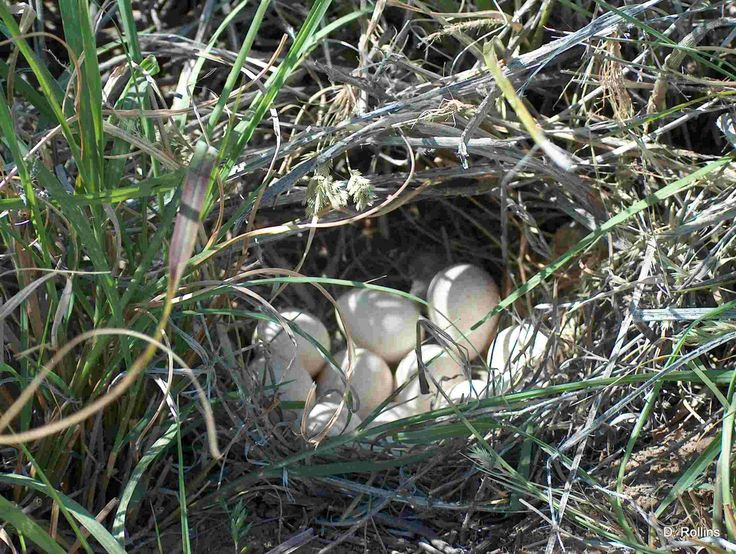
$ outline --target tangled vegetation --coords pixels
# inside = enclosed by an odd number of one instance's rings
[[[736,414],[736,297],[734,293],[736,178],[732,165],[736,136],[736,14],[732,2],[564,0],[377,0],[373,1],[189,0],[1,2],[0,179],[0,542],[11,552],[205,552],[219,548],[247,552],[496,552],[735,550],[733,431]],[[407,291],[426,278],[431,259],[482,265],[499,281],[503,299],[494,311],[505,324],[527,320],[550,337],[544,360],[501,394],[310,443],[281,419],[285,404],[247,368],[254,355],[251,337],[258,321],[274,320],[278,306],[299,305],[336,326],[333,299],[351,287]]]

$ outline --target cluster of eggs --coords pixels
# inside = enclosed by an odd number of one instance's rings
[[[265,320],[258,324],[253,337],[270,361],[270,375],[283,400],[304,401],[315,382],[317,400],[304,420],[308,437],[318,435],[330,424],[327,434],[332,435],[354,430],[360,422],[393,395],[394,405],[389,406],[372,421],[373,426],[447,405],[447,399],[457,402],[501,392],[509,387],[519,370],[539,360],[546,350],[546,337],[528,324],[509,327],[496,334],[498,316],[489,319],[475,329],[470,328],[488,314],[499,302],[499,290],[493,278],[481,268],[470,264],[458,264],[439,271],[430,282],[426,295],[429,319],[472,359],[487,353],[487,365],[491,372],[482,378],[470,379],[457,349],[449,350],[437,344],[421,344],[419,351],[424,366],[428,372],[429,394],[421,394],[416,346],[423,339],[417,325],[422,314],[418,303],[399,295],[373,289],[352,289],[337,300],[339,325],[346,338],[356,348],[339,351],[332,358],[341,371],[326,362],[330,349],[330,335],[325,325],[312,315],[298,310],[283,310],[277,321]],[[261,356],[250,367],[261,375],[266,369],[266,356]],[[343,400],[348,383],[356,411],[352,414]]]

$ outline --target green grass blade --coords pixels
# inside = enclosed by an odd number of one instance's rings
[[[94,192],[100,187],[103,173],[104,138],[103,138],[101,78],[98,65],[96,45],[87,0],[61,0],[59,6],[64,28],[65,39],[79,61],[81,73],[73,76],[73,83],[75,87],[79,134],[81,143],[79,153],[75,156],[82,180],[84,190]]]
[[[45,487],[44,492],[50,496],[57,505],[60,511],[69,524],[81,545],[87,552],[91,554],[92,550],[89,545],[83,533],[81,533],[70,512],[65,501],[52,485],[41,466],[36,460],[29,450],[25,445],[21,444],[20,446],[24,454],[31,463],[36,473]]]
[[[626,209],[608,220],[586,236],[571,249],[530,278],[527,282],[517,288],[506,297],[500,301],[498,305],[483,318],[472,326],[471,330],[476,329],[489,319],[497,315],[510,306],[517,300],[533,290],[556,272],[611,232],[617,227],[627,221],[635,215],[680,192],[694,185],[698,180],[706,177],[731,163],[732,158],[728,156],[719,159],[666,186],[643,199],[636,202]]]
[[[178,482],[178,494],[181,526],[182,548],[184,554],[191,554],[191,547],[189,533],[188,510],[186,487],[186,480],[184,474],[184,468],[185,462],[182,445],[182,431],[180,422],[178,422],[176,435],[177,443],[177,450],[178,462],[177,466]]]
[[[115,109],[126,110],[136,109],[141,110],[148,106],[148,95],[150,88],[149,79],[153,78],[160,70],[157,60],[153,57],[149,57],[137,64],[138,68],[131,70],[131,75],[115,105]],[[106,163],[105,174],[105,192],[113,194],[119,194],[118,185],[124,174],[127,160],[124,155],[131,151],[132,147],[129,141],[115,137],[110,151],[110,160]],[[115,124],[124,131],[133,134],[137,130],[135,118],[118,118],[111,116],[108,121],[111,124]],[[146,138],[151,143],[155,143],[155,133],[149,118],[141,117]],[[153,176],[156,178],[156,171]]]
[[[37,109],[43,121],[43,128],[47,127],[55,118],[54,113],[48,101],[43,95],[39,93],[28,83],[24,80],[20,80],[16,79],[14,83],[14,90],[18,93]],[[0,76],[7,81],[10,68],[7,63],[0,61]]]
[[[636,444],[658,398],[663,383],[658,381],[650,392],[643,409],[640,413],[636,423],[629,439],[623,456],[619,462],[619,466],[616,483],[616,491],[619,495],[623,494],[624,484],[627,466]],[[630,541],[636,541],[634,531],[626,516],[624,508],[620,496],[612,496],[613,506],[620,524]]]
[[[215,106],[210,116],[208,123],[208,134],[211,135],[220,118],[231,93],[234,89],[237,82],[241,77],[241,72],[251,48],[260,28],[264,16],[270,4],[270,0],[261,0],[257,10],[252,19],[247,33],[236,59],[232,67]]]
[[[14,503],[0,496],[0,520],[12,525],[17,531],[41,548],[43,552],[50,554],[64,554],[64,549],[59,546],[42,527],[26,514]]]
[[[131,62],[131,75],[130,82],[134,84],[133,91],[136,106],[142,110],[149,109],[151,104],[148,94],[149,86],[148,80],[140,74],[149,70],[143,58],[132,8],[130,0],[118,0],[117,4],[124,31],[123,39],[127,48],[126,52]],[[155,143],[156,139],[156,134],[153,122],[148,117],[140,116],[140,122],[148,142]],[[154,178],[160,174],[160,163],[152,157],[152,166]],[[112,186],[116,183],[107,180],[108,186]],[[158,65],[153,58],[157,70]]]
[[[32,183],[29,169],[23,155],[28,151],[27,147],[19,142],[14,123],[6,98],[5,88],[0,85],[0,122],[0,130],[2,134],[2,138],[8,147],[16,164],[21,183],[31,215],[32,222],[39,241],[41,254],[46,268],[51,268],[53,265],[50,254],[52,246],[49,242],[35,189]]]
[[[721,432],[719,431],[710,442],[705,450],[703,450],[672,487],[657,508],[655,512],[656,517],[660,517],[669,506],[681,495],[688,491],[698,479],[702,478],[704,472],[713,462],[720,452],[721,446]]]
[[[112,534],[117,540],[121,542],[125,540],[125,522],[129,511],[135,503],[134,499],[136,491],[142,482],[144,474],[154,461],[162,455],[170,446],[176,437],[178,430],[178,423],[173,423],[168,428],[151,446],[142,457],[134,469],[120,496],[120,502],[116,511],[113,522]]]
[[[311,40],[332,0],[316,0],[312,6],[287,55],[276,71],[265,83],[266,92],[258,95],[254,101],[247,119],[235,126],[227,142],[221,150],[225,162],[223,170],[223,174],[227,175],[252,137],[255,130],[262,120],[289,75],[311,44]]]
[[[176,89],[175,97],[171,107],[174,109],[188,109],[191,105],[192,92],[196,85],[207,58],[207,54],[214,48],[221,36],[233,22],[240,13],[248,4],[248,0],[243,0],[237,5],[231,8],[230,13],[225,17],[210,38],[205,49],[198,57],[196,61],[189,70],[185,71],[180,74]],[[178,127],[182,127],[186,122],[186,116],[183,114],[174,116],[173,120]]]
[[[138,36],[137,29],[130,0],[117,0],[118,9],[119,11],[124,33],[123,37],[129,53],[132,59],[135,63],[139,63],[143,61],[142,53]]]
[[[106,551],[109,554],[124,554],[125,550],[121,545],[103,525],[97,521],[93,515],[89,513],[86,509],[74,500],[63,494],[57,491],[53,491],[63,506],[83,527],[87,529],[90,533]],[[14,474],[0,474],[0,482],[5,483],[9,485],[25,487],[52,496],[52,491],[48,485],[39,481],[26,476]]]
[[[733,439],[734,425],[736,421],[736,377],[731,383],[729,387],[728,396],[730,403],[729,408],[724,417],[722,423],[720,450],[720,455],[718,464],[720,483],[720,499],[722,510],[724,520],[729,539],[733,541],[736,537],[736,515],[734,512],[734,505],[731,475],[731,460],[733,445]]]
[[[65,121],[61,107],[61,103],[64,97],[64,91],[51,75],[45,65],[38,60],[30,47],[22,36],[23,34],[20,29],[13,16],[8,9],[8,3],[4,0],[0,4],[0,18],[5,25],[0,27],[3,32],[8,38],[13,40],[14,44],[26,58],[27,62],[38,79],[42,91],[52,110],[57,123],[64,125]],[[68,126],[65,129],[65,136],[71,137],[71,133],[67,134]]]

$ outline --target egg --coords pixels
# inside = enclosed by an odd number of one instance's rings
[[[474,331],[470,329],[474,324],[484,318],[500,301],[499,290],[493,278],[483,269],[471,264],[458,264],[445,269],[436,274],[429,285],[427,299],[430,305],[429,313],[431,321],[448,333],[453,340],[468,350],[469,357],[473,359],[481,355],[491,341],[497,326],[498,314],[486,321]]]
[[[375,427],[393,422],[397,420],[413,416],[415,414],[411,407],[404,404],[395,405],[381,412],[368,426],[368,428]]]
[[[457,361],[438,345],[428,344],[421,347],[422,360],[429,371],[445,392],[449,391],[452,386],[466,379],[462,364]],[[415,377],[397,396],[397,402],[407,401],[406,405],[415,413],[421,413],[436,408],[439,404],[439,399],[443,398],[428,375],[427,378],[430,388],[429,394],[421,394],[419,379]],[[401,361],[396,370],[396,384],[397,388],[418,374],[419,365],[415,352],[411,352]]]
[[[547,336],[528,323],[509,327],[500,331],[488,349],[487,364],[494,377],[498,391],[503,392],[509,388],[524,369],[540,362],[545,353],[548,340]]]
[[[346,405],[340,406],[341,399],[339,394],[332,393],[326,396],[319,402],[314,405],[307,416],[305,424],[306,438],[313,438],[323,432],[334,415],[340,410],[335,423],[331,426],[327,432],[327,436],[338,436],[344,433],[354,432],[360,423],[360,418],[355,414],[350,414]]]
[[[357,398],[359,408],[357,413],[361,417],[367,416],[387,398],[391,395],[394,389],[393,375],[389,367],[383,359],[369,350],[359,348],[354,350],[353,367],[351,382],[351,389]],[[328,366],[320,374],[317,379],[318,394],[322,395],[331,390],[336,390],[342,393],[345,389],[344,383],[335,370]],[[347,350],[343,350],[335,356],[335,361],[343,370],[347,377],[348,369],[348,359]]]
[[[254,342],[260,342],[268,347],[273,357],[289,363],[294,358],[312,376],[316,376],[325,364],[325,360],[315,346],[306,338],[300,334],[292,327],[295,343],[280,323],[271,321],[260,321],[256,328],[254,335]],[[329,351],[330,345],[330,339],[328,331],[321,321],[311,314],[294,309],[289,309],[279,313],[283,318],[317,341],[325,350]]]
[[[282,401],[304,402],[314,382],[308,372],[295,361],[290,366],[282,360],[275,358],[270,359],[270,372],[267,365],[265,357],[258,357],[248,365],[249,371],[260,380],[264,379],[266,386],[271,386],[279,395]],[[273,379],[270,377],[273,372]]]
[[[450,390],[448,396],[451,401],[456,404],[486,398],[492,396],[491,391],[491,384],[484,379],[474,379],[470,381],[466,380],[454,385]],[[439,405],[446,406],[449,404],[443,398]]]
[[[365,289],[354,289],[340,297],[337,302],[345,326],[355,344],[371,351],[390,363],[398,361],[416,345],[416,325],[420,315],[419,307],[413,302],[402,297],[380,291]]]

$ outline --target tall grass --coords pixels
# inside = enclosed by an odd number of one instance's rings
[[[160,379],[152,370],[158,364],[177,364],[185,369],[196,361],[190,354],[185,361],[174,353],[202,338],[193,336],[192,323],[196,318],[173,310],[172,327],[166,326],[179,285],[190,279],[189,258],[196,244],[217,239],[218,228],[199,227],[220,199],[220,187],[288,78],[307,53],[330,1],[317,1],[293,41],[254,99],[244,105],[239,96],[231,97],[235,85],[246,82],[241,73],[270,3],[265,0],[258,6],[237,60],[202,133],[184,136],[180,132],[199,115],[191,101],[179,105],[182,126],[179,132],[147,115],[163,108],[155,77],[159,67],[154,56],[143,57],[131,2],[121,0],[116,6],[123,33],[103,48],[123,52],[127,61],[118,77],[121,94],[110,102],[98,61],[97,23],[104,14],[86,1],[68,0],[58,4],[64,36],[53,37],[20,29],[17,10],[0,2],[0,15],[10,51],[19,53],[18,62],[6,72],[6,86],[14,85],[7,77],[17,70],[14,89],[3,88],[0,104],[0,126],[11,170],[3,180],[5,211],[0,230],[18,284],[6,299],[3,316],[18,342],[11,342],[12,364],[3,363],[2,444],[16,446],[15,471],[2,476],[14,484],[14,501],[4,500],[3,518],[22,537],[47,551],[66,551],[75,537],[88,552],[88,532],[109,552],[121,551],[126,540],[123,524],[134,508],[126,494],[117,511],[115,538],[87,512],[99,512],[124,484],[141,485],[135,468],[153,438],[152,452],[162,454],[166,405],[192,385],[169,371],[163,400],[150,397]],[[34,488],[46,493],[69,519],[69,528],[52,536],[17,505]],[[33,46],[42,38],[57,41],[68,64],[56,76],[48,69],[46,55]],[[177,431],[182,508],[186,506],[181,427]],[[83,502],[66,505],[54,488],[71,490]],[[190,71],[184,89],[195,90],[200,74]],[[199,402],[212,420],[210,401],[203,395],[186,403]],[[214,426],[209,428],[211,452],[218,456]],[[30,122],[35,126],[34,138],[17,130]],[[182,533],[187,545],[186,513],[183,509]],[[180,416],[196,414],[186,405],[178,410]],[[178,151],[171,150],[171,141],[183,139]],[[42,97],[27,83],[37,83]],[[74,518],[86,527],[82,534]]]
[[[20,551],[197,551],[202,541],[224,536],[240,550],[272,546],[338,551],[348,541],[373,549],[577,550],[587,547],[653,552],[676,544],[663,531],[690,526],[718,531],[709,548],[730,550],[736,540],[732,485],[736,371],[733,366],[733,143],[715,125],[733,125],[733,21],[721,4],[645,3],[613,5],[603,1],[342,3],[206,2],[180,22],[159,2],[149,15],[139,2],[66,0],[36,15],[29,5],[0,1],[6,60],[0,63],[0,233],[3,247],[0,316],[0,540]],[[277,417],[288,411],[246,368],[252,356],[251,332],[257,320],[278,320],[277,305],[301,304],[333,320],[333,296],[350,287],[372,288],[422,302],[408,291],[417,251],[491,267],[505,294],[488,318],[499,314],[505,324],[529,319],[553,338],[544,361],[524,374],[512,390],[373,427],[377,410],[353,432],[310,445]],[[282,528],[263,539],[277,505]],[[683,456],[669,472],[664,443]],[[358,180],[367,208],[347,192]],[[466,363],[468,370],[488,369],[482,360]]]

